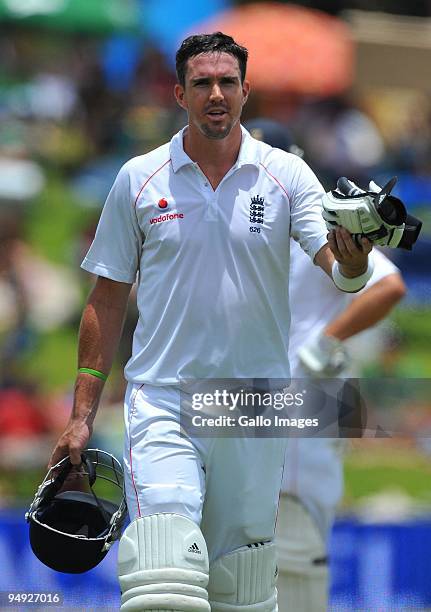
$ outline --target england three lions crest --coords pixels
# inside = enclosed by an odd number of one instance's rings
[[[250,223],[255,223],[264,224],[264,216],[265,202],[264,197],[257,195],[251,198],[250,206],[250,210],[249,217]]]

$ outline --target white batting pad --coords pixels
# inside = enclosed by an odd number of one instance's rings
[[[118,572],[122,594],[120,611],[125,612],[152,611],[211,612],[206,588],[208,583],[208,555],[205,541],[199,527],[190,519],[174,514],[157,514],[136,519],[128,526],[120,540],[118,556]]]
[[[275,587],[277,574],[274,542],[255,544],[241,548],[217,559],[210,567],[210,577],[208,589],[212,612],[277,612],[277,592]]]

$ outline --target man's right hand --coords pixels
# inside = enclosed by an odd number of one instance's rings
[[[78,466],[81,464],[81,454],[86,448],[91,437],[93,428],[89,423],[83,420],[77,420],[72,418],[69,422],[65,430],[59,439],[52,453],[48,466],[50,468],[55,465],[65,457],[69,456],[72,464]]]

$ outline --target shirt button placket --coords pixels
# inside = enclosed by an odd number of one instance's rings
[[[215,196],[214,196],[209,200],[207,209],[208,211],[208,220],[211,221],[217,221],[217,211],[218,213],[217,205],[217,201]]]
[[[204,181],[204,186],[207,193],[206,195],[207,207],[205,216],[205,220],[212,222],[217,221],[217,199],[216,195],[208,181]]]

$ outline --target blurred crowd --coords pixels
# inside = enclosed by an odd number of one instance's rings
[[[8,27],[0,35],[0,150],[0,505],[10,503],[19,488],[10,476],[10,470],[43,470],[52,443],[64,426],[69,413],[76,362],[74,347],[82,304],[93,280],[79,270],[79,263],[91,239],[101,207],[116,173],[126,159],[145,152],[166,141],[187,122],[184,113],[175,105],[172,93],[175,77],[173,65],[159,49],[135,38],[113,37],[107,40],[81,35],[65,35]],[[287,125],[308,161],[327,189],[333,187],[338,176],[345,175],[365,186],[371,178],[380,180],[398,173],[407,186],[420,180],[431,193],[431,96],[419,91],[398,92],[381,90],[347,94],[325,99],[305,98],[292,94],[279,98],[252,95],[244,118],[269,115]],[[122,417],[120,406],[123,388],[122,368],[128,356],[136,314],[132,303],[122,346],[104,398],[103,419],[93,443],[121,453],[118,443]],[[403,375],[402,334],[390,334],[382,346],[383,359],[374,370],[389,376]],[[424,207],[425,202],[413,196],[408,205]],[[429,376],[429,370],[417,368],[412,376]],[[430,285],[421,285],[424,297],[429,296]],[[9,471],[8,478],[1,478],[1,468]]]

